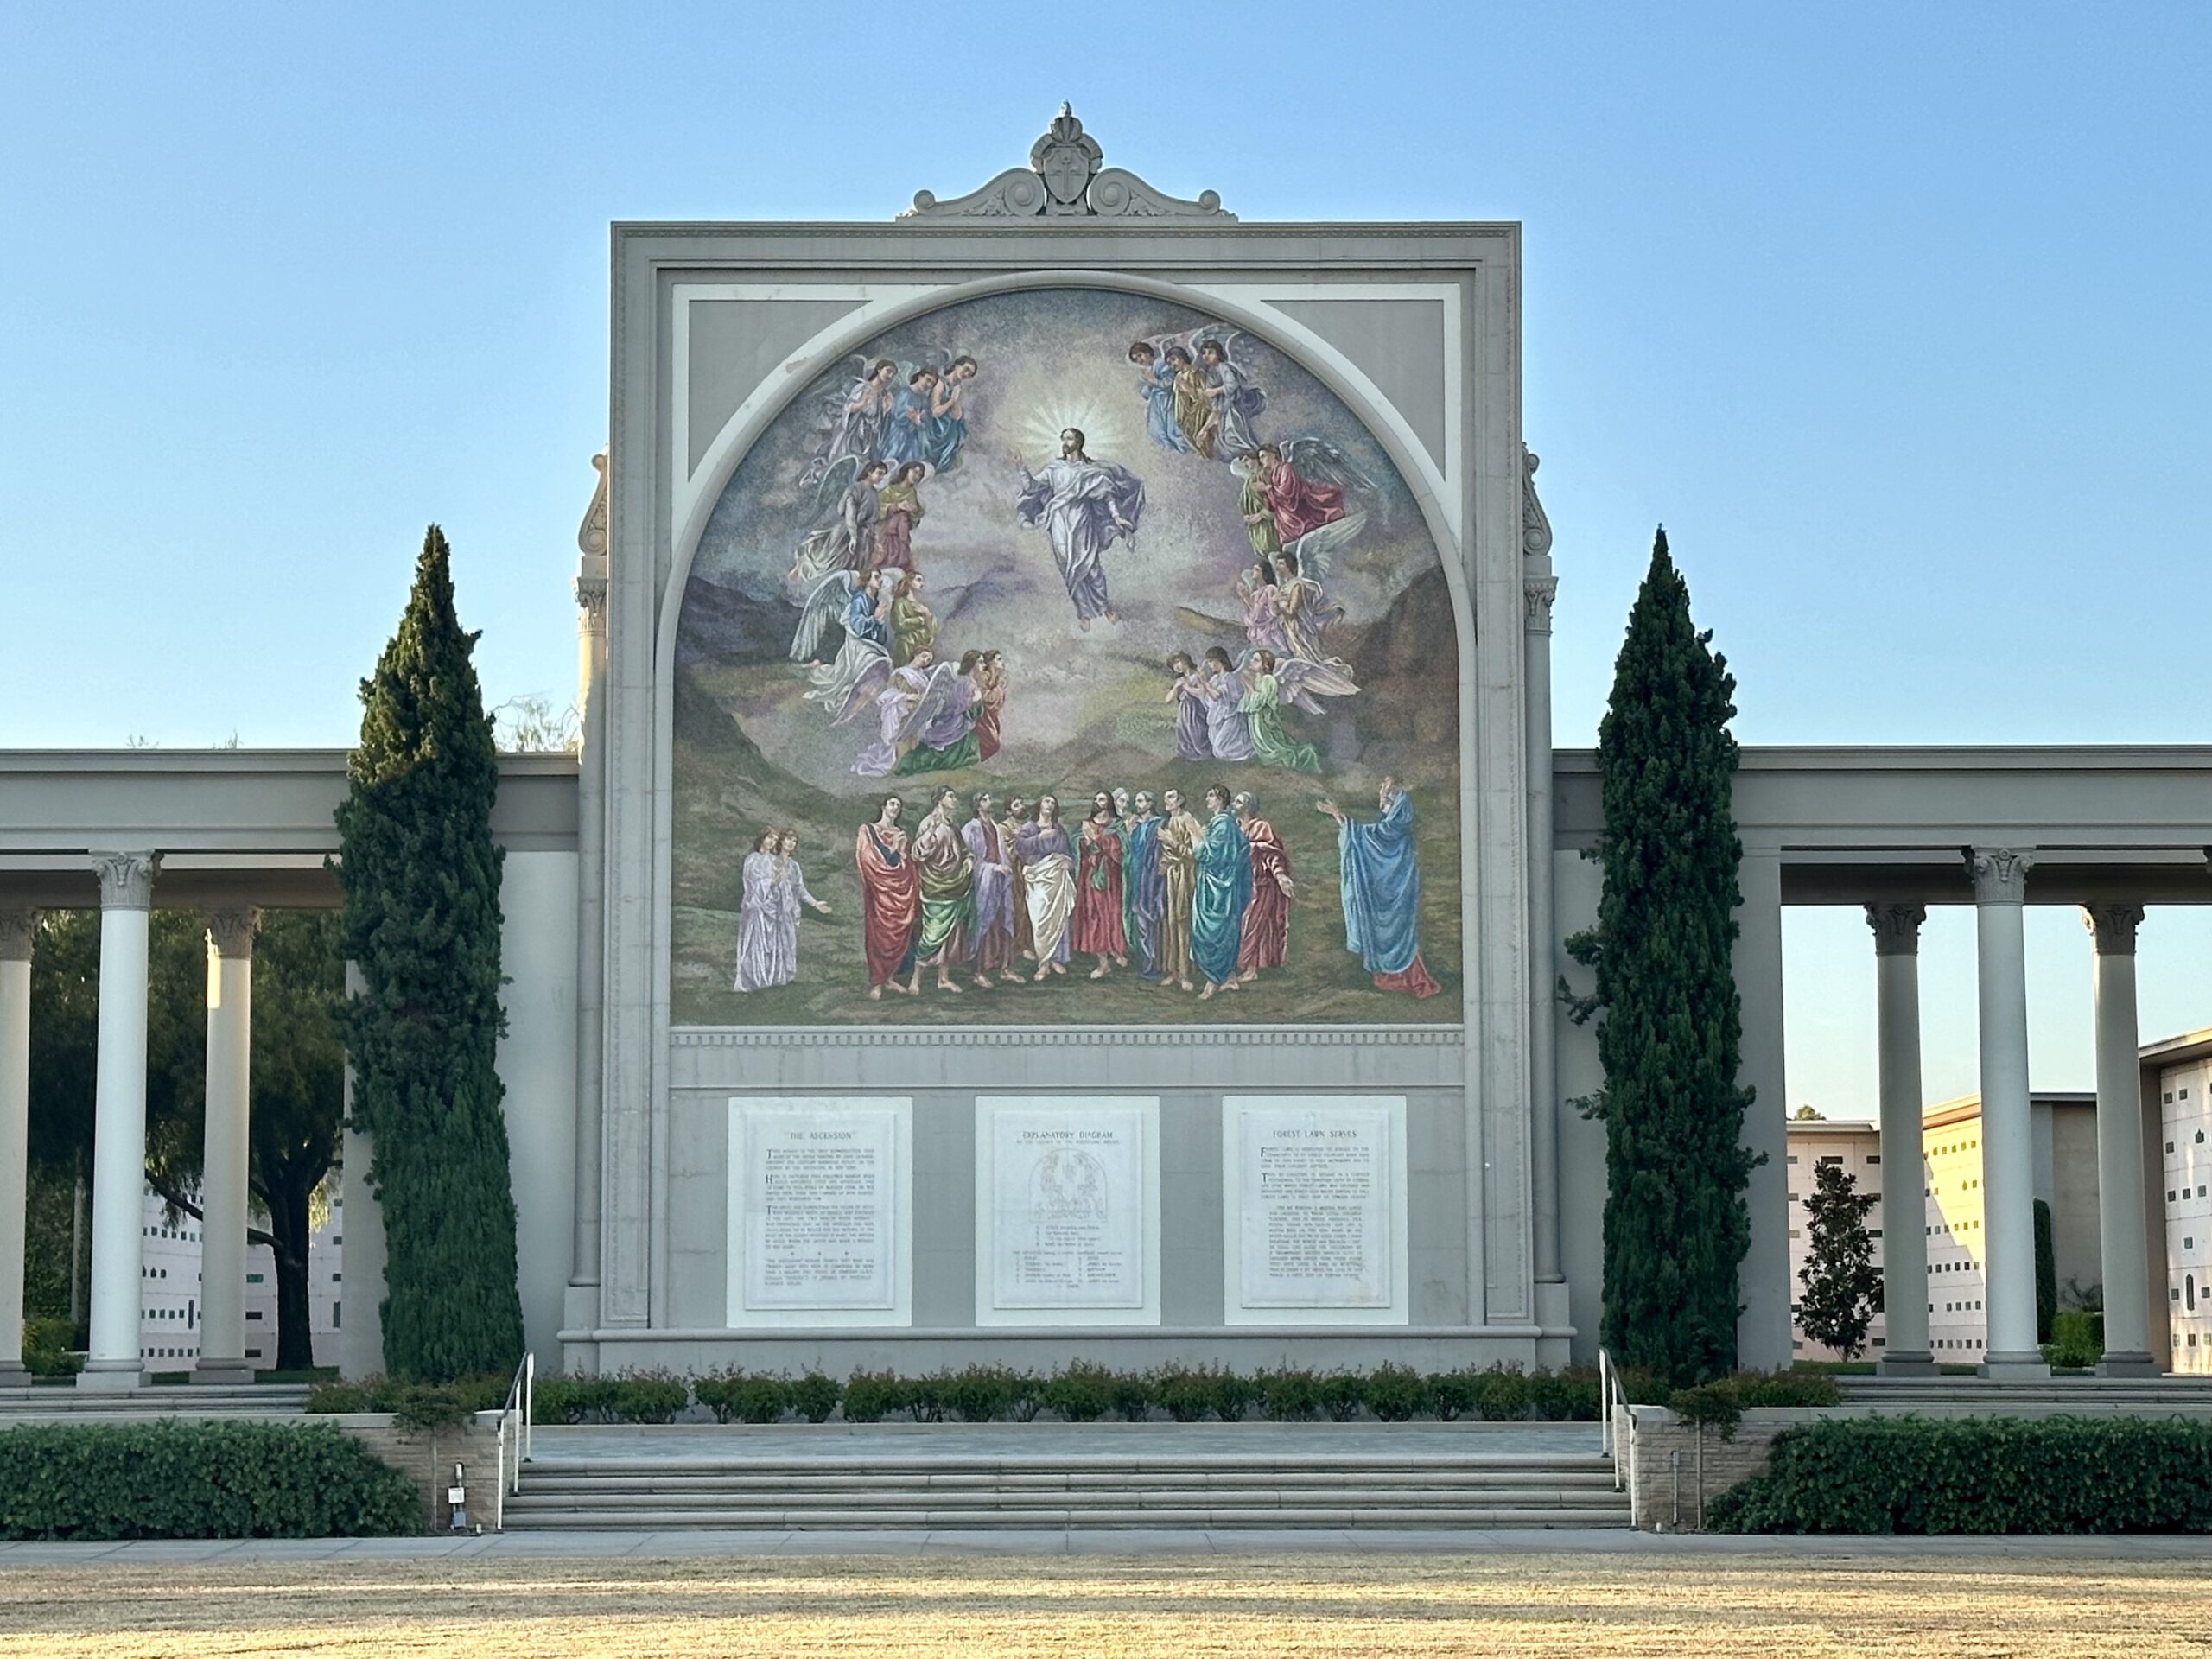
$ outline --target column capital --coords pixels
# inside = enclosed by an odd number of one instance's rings
[[[207,937],[211,946],[219,957],[251,960],[263,919],[263,912],[256,907],[216,909],[207,913]]]
[[[1964,850],[1977,905],[2023,905],[2026,875],[2035,861],[2031,849],[1974,847]]]
[[[0,909],[0,961],[28,962],[32,958],[41,912],[35,909]]]
[[[2145,918],[2145,909],[2139,905],[2103,904],[2082,906],[2082,920],[2093,935],[2095,952],[2101,956],[2133,956],[2136,952],[2137,929]]]
[[[148,851],[117,851],[93,854],[103,909],[149,909],[153,883],[160,861],[160,854]]]
[[[607,608],[609,582],[604,557],[587,557],[583,562],[584,568],[572,582],[572,589],[579,612],[579,631],[589,634],[603,634],[606,629]]]
[[[1524,631],[1532,633],[1550,634],[1553,631],[1552,613],[1558,584],[1556,577],[1524,578],[1523,589],[1525,614]]]
[[[1921,904],[1883,903],[1865,905],[1866,919],[1873,933],[1877,957],[1916,956],[1920,928],[1926,919],[1926,907]]]

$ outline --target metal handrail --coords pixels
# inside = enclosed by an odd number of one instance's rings
[[[502,1410],[501,1425],[503,1431],[509,1418],[516,1421],[515,1445],[516,1453],[510,1491],[518,1493],[522,1464],[530,1460],[534,1384],[534,1352],[526,1351],[518,1363]],[[503,1452],[501,1475],[503,1484],[508,1480]]]

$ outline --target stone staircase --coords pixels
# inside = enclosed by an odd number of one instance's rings
[[[1391,1529],[1626,1528],[1629,1500],[1615,1489],[1612,1461],[1599,1454],[1422,1452],[1419,1456],[1316,1451],[1305,1455],[1135,1450],[1127,1453],[929,1454],[827,1458],[692,1455],[575,1457],[556,1453],[543,1447],[524,1469],[520,1493],[505,1500],[504,1525],[510,1529]]]
[[[0,1423],[140,1421],[168,1418],[296,1418],[303,1414],[309,1391],[305,1385],[250,1385],[162,1386],[114,1392],[82,1390],[67,1385],[0,1389]]]

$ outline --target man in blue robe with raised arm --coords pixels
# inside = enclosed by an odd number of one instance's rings
[[[1420,880],[1414,841],[1414,817],[1411,799],[1395,778],[1385,776],[1378,791],[1379,817],[1372,824],[1351,821],[1331,799],[1322,798],[1316,807],[1338,823],[1342,895],[1348,950],[1361,957],[1376,988],[1425,999],[1442,990],[1421,961],[1417,936]]]

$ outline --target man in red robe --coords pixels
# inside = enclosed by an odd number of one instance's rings
[[[1258,452],[1262,467],[1262,493],[1274,520],[1280,542],[1286,547],[1321,526],[1338,521],[1346,516],[1342,488],[1316,484],[1302,476],[1284,457],[1279,447],[1271,444],[1262,446]]]
[[[921,969],[913,963],[913,940],[920,912],[919,868],[912,856],[906,833],[898,826],[904,805],[896,795],[885,798],[877,821],[861,826],[856,836],[855,857],[861,887],[864,947],[870,983],[869,999],[880,1001],[887,982],[905,995],[917,995]],[[911,965],[913,970],[911,982],[897,985],[898,976]]]
[[[1248,842],[1252,868],[1251,896],[1243,914],[1238,954],[1239,983],[1255,980],[1262,969],[1282,967],[1286,958],[1294,882],[1284,845],[1270,823],[1257,817],[1256,797],[1248,791],[1237,793],[1231,806]]]

